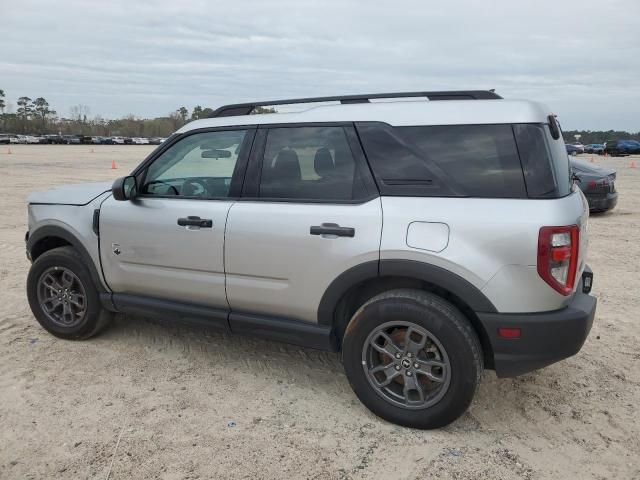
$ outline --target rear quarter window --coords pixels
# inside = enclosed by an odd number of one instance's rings
[[[454,196],[496,198],[526,198],[527,194],[521,165],[511,125],[473,125],[392,127],[385,124],[356,124],[364,147],[382,193],[389,195]]]
[[[551,198],[557,196],[557,182],[552,151],[546,137],[545,126],[533,124],[515,124],[513,128],[521,160],[529,197],[536,198]],[[551,141],[560,143],[560,150],[557,154],[559,163],[564,163],[568,171],[568,159],[565,145],[561,141],[550,138]]]

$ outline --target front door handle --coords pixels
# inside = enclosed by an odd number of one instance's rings
[[[187,227],[192,226],[202,228],[213,228],[213,223],[211,219],[202,219],[198,216],[189,216],[185,218],[178,218],[177,223],[179,226],[183,226]]]
[[[355,237],[355,229],[351,227],[342,227],[337,224],[333,223],[324,223],[320,226],[310,226],[310,235],[327,235],[347,237]]]

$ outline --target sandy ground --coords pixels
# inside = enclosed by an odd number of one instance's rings
[[[514,379],[499,379],[487,371],[472,407],[460,420],[440,431],[417,431],[384,423],[364,408],[352,393],[336,355],[276,343],[119,316],[110,329],[97,338],[84,342],[62,341],[46,333],[35,321],[26,302],[24,285],[29,264],[25,257],[23,239],[26,228],[25,199],[29,192],[64,183],[111,179],[129,172],[153,147],[137,146],[86,146],[12,146],[10,155],[5,146],[0,147],[0,400],[0,478],[228,478],[530,478],[640,478],[640,416],[637,409],[640,402],[640,297],[636,291],[640,277],[640,169],[627,168],[631,159],[596,158],[596,162],[618,168],[619,205],[613,212],[591,217],[589,261],[595,273],[594,291],[600,303],[592,332],[579,355],[540,371]],[[109,169],[112,159],[118,163],[118,170]]]

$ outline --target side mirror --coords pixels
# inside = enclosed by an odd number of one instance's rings
[[[112,186],[112,193],[115,200],[122,201],[131,200],[137,196],[137,184],[135,176],[125,176],[127,177],[122,177],[115,180]]]

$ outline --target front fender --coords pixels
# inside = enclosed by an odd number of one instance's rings
[[[58,224],[49,224],[38,227],[33,231],[29,233],[26,244],[26,248],[30,258],[35,259],[33,253],[39,244],[49,238],[58,238],[63,240],[69,244],[78,251],[81,256],[91,275],[93,281],[101,297],[104,295],[110,296],[110,289],[104,280],[99,262],[96,264],[92,257],[79,238],[77,234],[66,228]]]

